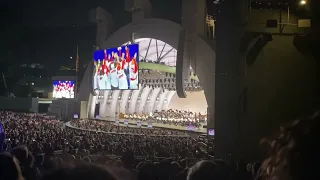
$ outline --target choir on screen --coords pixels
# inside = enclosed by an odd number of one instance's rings
[[[75,85],[73,81],[56,81],[58,82],[54,82],[53,87],[53,98],[74,98]]]
[[[93,85],[94,89],[101,90],[114,90],[119,89],[123,90],[128,89],[138,89],[138,70],[137,53],[131,54],[128,46],[125,46],[125,52],[122,52],[122,48],[120,46],[116,51],[112,51],[110,54],[107,50],[104,50],[104,59],[98,59],[94,61],[95,68]]]

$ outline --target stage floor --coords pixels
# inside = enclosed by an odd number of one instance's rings
[[[193,131],[187,130],[187,127],[181,126],[171,125],[159,123],[152,123],[152,126],[155,128],[160,128],[171,129],[175,130],[188,131],[192,132]],[[207,133],[207,129],[202,127],[204,126],[202,124],[200,128],[196,128],[193,132],[203,133]],[[107,118],[97,118],[94,120],[100,120],[112,122],[116,123],[116,118],[112,118],[111,117]],[[128,120],[128,126],[133,127],[138,127],[137,125],[137,121],[132,120]],[[147,128],[148,126],[148,122],[143,122],[142,120],[141,127],[143,128]],[[126,119],[120,119],[119,121],[119,125],[124,125],[124,120]]]

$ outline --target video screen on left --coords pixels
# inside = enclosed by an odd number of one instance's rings
[[[55,98],[64,98],[69,99],[74,98],[75,94],[75,82],[73,81],[61,81],[55,80],[57,81],[53,81],[53,90],[52,97]]]

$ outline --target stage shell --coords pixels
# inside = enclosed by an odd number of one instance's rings
[[[119,90],[98,92],[93,90],[92,86],[93,64],[93,60],[87,67],[79,89],[78,100],[80,102],[87,102],[86,113],[85,113],[89,118],[93,118],[95,109],[97,103],[100,103],[100,117],[116,117],[116,112],[125,113],[149,113],[155,110],[159,111],[168,109],[171,99],[175,95],[175,91],[170,91],[166,89],[164,91],[159,88],[142,87],[140,86],[139,90],[127,90],[123,91]],[[132,41],[132,34],[133,32],[136,36],[135,42],[141,43],[140,52],[140,62],[142,57],[151,64],[158,65],[153,63],[154,61],[158,60],[160,48],[164,48],[163,52],[168,53],[159,61],[170,68],[175,66],[177,48],[179,33],[181,28],[179,24],[166,20],[151,18],[142,20],[140,23],[136,24],[131,23],[121,28],[110,36],[103,44],[100,48],[104,49],[113,47],[117,47]],[[201,83],[207,102],[207,106],[213,107],[214,87],[214,69],[209,69],[215,61],[215,53],[212,47],[207,44],[202,38],[198,37],[197,42],[196,59],[190,61],[196,61],[197,66],[192,68],[195,72]],[[147,45],[152,44],[146,57]],[[158,48],[158,51],[154,50]],[[83,109],[84,107],[79,108]]]

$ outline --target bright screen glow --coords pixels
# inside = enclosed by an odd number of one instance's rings
[[[75,82],[73,81],[53,81],[53,98],[74,98]]]
[[[112,48],[105,50],[99,50],[94,53],[94,70],[93,85],[95,90],[118,90],[116,89],[125,90],[131,89],[136,91],[139,87],[138,83],[139,61],[139,44],[131,44],[129,45],[123,46],[116,48]]]
[[[195,126],[190,124],[190,125],[187,126],[187,130],[192,131],[196,130],[195,129]]]
[[[3,126],[0,120],[0,133],[1,135],[4,131]]]
[[[213,136],[215,135],[215,133],[214,129],[209,129],[208,131],[208,135]]]

